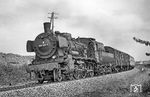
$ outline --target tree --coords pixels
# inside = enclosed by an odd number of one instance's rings
[[[146,46],[150,46],[150,42],[148,41],[142,40],[135,37],[133,37],[133,41],[134,39],[137,43],[138,42],[142,44],[145,44]],[[150,53],[146,53],[146,56],[150,56]]]

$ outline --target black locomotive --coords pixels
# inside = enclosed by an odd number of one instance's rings
[[[103,43],[98,42],[93,38],[82,38],[80,37],[76,38],[72,38],[71,34],[69,33],[61,33],[58,31],[53,31],[54,23],[54,13],[52,13],[50,22],[45,22],[44,25],[44,33],[39,34],[35,39],[34,41],[28,40],[27,43],[27,52],[35,52],[35,58],[29,66],[29,69],[33,72],[34,72],[37,79],[39,83],[43,83],[43,81],[51,81],[51,80],[55,81],[70,80],[96,76],[106,74],[114,73],[128,70],[133,68],[134,64],[134,58],[129,55],[125,53],[108,46],[104,46]]]

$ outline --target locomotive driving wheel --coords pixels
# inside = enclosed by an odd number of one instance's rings
[[[86,72],[83,72],[82,74],[82,78],[85,78],[86,76]]]
[[[61,70],[61,69],[54,68],[53,73],[54,82],[57,81],[59,82],[62,81],[63,77],[62,79]]]
[[[87,70],[83,70],[80,74],[80,78],[86,78],[87,74]]]
[[[94,75],[94,71],[90,71],[88,74],[88,77],[93,77]]]
[[[42,74],[40,73],[42,72],[35,72],[35,74],[38,80],[38,83],[42,84],[44,82],[44,78]]]
[[[94,76],[94,72],[92,64],[89,64],[87,68],[88,72],[87,73],[87,77],[93,77]]]

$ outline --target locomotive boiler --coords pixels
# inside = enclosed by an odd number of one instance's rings
[[[44,25],[44,32],[40,34],[36,37],[34,41],[28,40],[27,43],[27,52],[35,52],[35,58],[29,66],[30,70],[35,73],[35,76],[39,83],[43,83],[43,81],[55,81],[70,80],[83,78],[88,77],[93,77],[94,75],[98,75],[116,72],[119,72],[131,69],[131,63],[134,63],[134,58],[127,54],[112,48],[109,48],[103,45],[103,43],[98,42],[93,38],[82,38],[80,37],[76,38],[72,38],[71,34],[69,33],[63,33],[58,31],[54,31],[54,13],[52,13],[50,22],[45,22]],[[117,57],[116,58],[117,54],[120,54],[121,57]],[[126,61],[122,61],[125,59]],[[130,59],[132,58],[133,60]]]

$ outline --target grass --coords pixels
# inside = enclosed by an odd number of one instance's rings
[[[22,66],[18,67],[7,64],[7,65],[0,64],[0,76],[1,80],[0,78],[0,83],[1,87],[3,85],[16,85],[14,84],[25,82],[29,80],[29,77],[25,70],[24,66]]]

